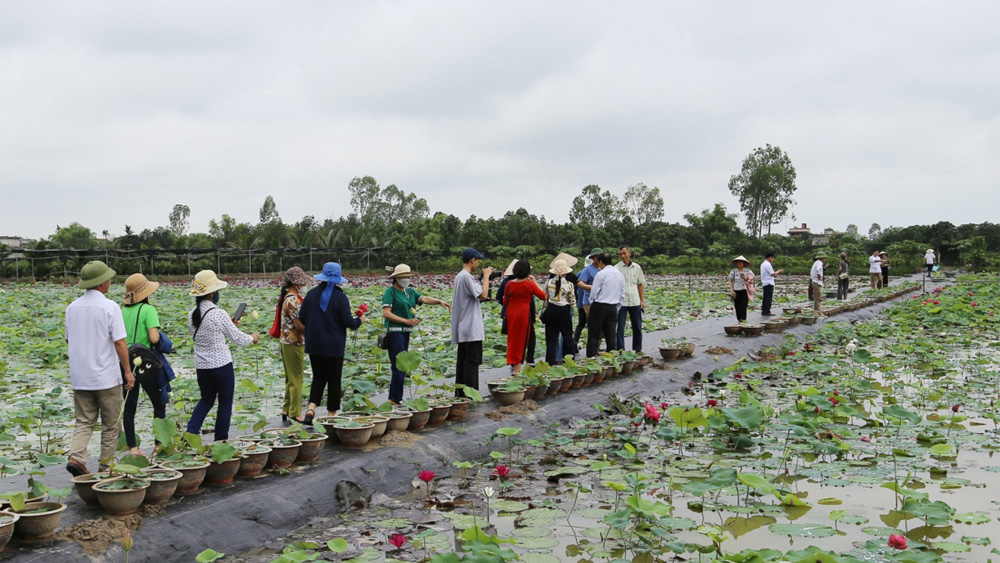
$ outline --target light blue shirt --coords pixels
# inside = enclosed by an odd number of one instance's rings
[[[592,285],[594,279],[598,271],[596,267],[592,263],[584,268],[578,276],[578,280],[588,285]],[[578,297],[578,305],[583,306],[587,306],[591,303],[590,298],[591,292],[590,290],[580,289]]]
[[[616,268],[612,266],[606,266],[597,273],[594,279],[592,286],[590,298],[591,303],[601,303],[619,306],[623,303],[625,296],[625,279],[621,272]]]

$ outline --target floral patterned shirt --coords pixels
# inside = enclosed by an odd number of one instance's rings
[[[288,345],[304,346],[304,334],[296,329],[294,321],[299,319],[302,301],[300,296],[289,293],[285,298],[282,307],[281,322],[280,327],[281,335],[279,339],[280,343]]]

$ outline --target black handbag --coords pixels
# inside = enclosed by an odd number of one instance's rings
[[[377,336],[377,347],[384,350],[388,350],[389,348],[387,333],[382,333]]]
[[[147,382],[156,376],[159,371],[164,368],[158,356],[148,347],[140,343],[134,342],[128,346],[129,358],[132,372],[137,382],[141,384]],[[142,304],[140,304],[137,313],[137,317],[135,327],[133,331],[133,342],[137,336],[138,327],[139,323]]]

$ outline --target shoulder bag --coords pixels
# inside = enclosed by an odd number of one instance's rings
[[[148,347],[140,343],[135,342],[141,316],[141,307],[145,304],[140,304],[137,313],[136,323],[133,332],[133,343],[129,344],[128,349],[132,372],[137,382],[142,383],[147,382],[156,376],[163,366],[158,356]],[[138,358],[139,362],[135,362]]]

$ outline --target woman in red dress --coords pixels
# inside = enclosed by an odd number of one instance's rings
[[[546,297],[545,291],[537,285],[531,273],[531,267],[527,261],[519,260],[513,265],[513,278],[506,285],[503,299],[503,303],[506,307],[507,333],[507,362],[512,368],[514,375],[520,372],[523,365],[529,327],[533,320],[530,311],[531,300],[536,297],[545,301]]]

